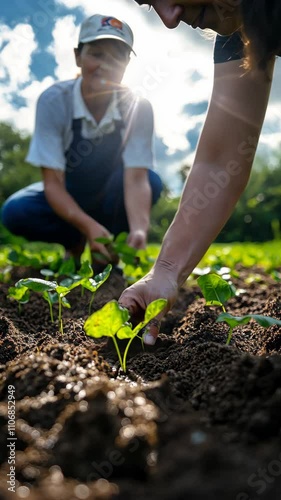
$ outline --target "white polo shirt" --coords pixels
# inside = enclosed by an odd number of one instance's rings
[[[72,123],[73,119],[81,119],[82,129],[82,136],[86,139],[96,141],[100,136],[113,132],[117,121],[124,121],[125,127],[122,131],[123,146],[122,159],[125,168],[142,167],[150,169],[154,169],[153,138],[153,128],[154,124],[152,107],[148,100],[134,96],[130,91],[126,92],[126,102],[118,105],[119,93],[115,92],[104,116],[98,124],[86,106],[81,93],[81,87],[82,77],[78,79],[55,83],[41,94],[37,103],[35,128],[26,161],[35,166],[49,168],[64,171],[66,167],[66,161],[65,154],[73,140]],[[122,105],[122,116],[120,109]]]

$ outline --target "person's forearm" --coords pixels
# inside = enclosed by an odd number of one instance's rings
[[[91,217],[86,214],[79,206],[70,194],[65,190],[64,186],[62,186],[57,183],[51,183],[45,186],[45,195],[48,202],[51,207],[57,215],[78,229],[82,233],[86,235],[88,223],[92,221]]]
[[[173,272],[179,286],[184,282],[203,256],[230,216],[237,202],[247,183],[251,168],[250,164],[242,167],[230,161],[225,168],[202,164],[195,164],[186,184],[177,213],[164,239],[161,251],[155,265],[155,270],[166,268]]]
[[[150,184],[148,179],[143,179],[138,182],[131,182],[125,179],[125,204],[130,231],[143,230],[141,231],[147,232],[149,227],[150,219],[150,215],[152,194]]]

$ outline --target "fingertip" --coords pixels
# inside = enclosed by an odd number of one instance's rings
[[[143,340],[146,345],[155,345],[156,340],[156,336],[155,338],[151,333],[147,333],[143,335]]]

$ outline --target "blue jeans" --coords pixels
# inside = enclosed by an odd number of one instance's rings
[[[41,241],[61,244],[67,249],[71,249],[80,244],[83,239],[82,234],[74,227],[56,215],[48,203],[45,196],[43,182],[38,182],[20,190],[8,198],[5,202],[2,208],[2,221],[9,231],[16,235],[25,237],[28,241]],[[124,203],[123,180],[123,169],[118,169],[110,178],[102,194],[97,202],[93,204],[89,210],[84,208],[86,212],[98,222],[109,230],[115,236],[123,231],[129,232],[127,217]],[[154,171],[148,170],[149,180],[152,191],[152,204],[155,204],[160,196],[162,189],[162,182],[159,176]]]

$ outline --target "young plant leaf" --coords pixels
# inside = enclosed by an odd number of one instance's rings
[[[137,335],[140,330],[152,319],[163,310],[163,309],[167,304],[167,299],[158,299],[150,304],[147,308],[144,320],[133,329],[131,324],[128,322],[129,318],[129,313],[128,309],[121,307],[116,300],[107,303],[102,309],[101,309],[92,314],[85,322],[84,327],[86,334],[93,337],[98,338],[105,336],[111,337],[114,343],[122,369],[126,372],[126,361],[128,350],[132,341]],[[120,339],[129,339],[122,360],[122,357],[116,340],[116,336]]]
[[[229,327],[228,337],[226,343],[228,345],[229,345],[232,335],[234,328],[240,325],[248,324],[251,319],[255,320],[259,324],[265,328],[267,328],[273,325],[281,325],[281,320],[276,319],[271,317],[260,315],[251,314],[243,316],[233,316],[228,313],[221,313],[216,320],[216,322],[226,322]]]
[[[244,316],[234,316],[228,313],[221,313],[216,320],[216,322],[226,322],[229,326],[233,328],[242,325],[248,324],[251,319],[255,320],[259,324],[265,328],[275,325],[281,325],[281,320],[266,316],[253,314],[249,314]]]
[[[93,276],[93,271],[92,267],[89,262],[90,261],[84,261],[81,266],[79,270],[77,271],[77,275],[78,275],[83,278],[89,278]]]
[[[8,293],[8,297],[11,298],[15,299],[17,301],[22,304],[28,303],[28,302],[30,298],[30,294],[29,290],[25,287],[22,286],[21,288],[17,287],[10,287]]]
[[[23,286],[35,292],[41,292],[55,290],[58,286],[56,282],[55,282],[44,280],[37,278],[25,278],[27,279],[22,279],[17,282],[15,286],[16,288],[20,288]]]
[[[127,309],[120,306],[116,300],[113,300],[104,305],[101,309],[93,313],[85,322],[84,327],[86,334],[92,337],[99,338],[104,336],[113,337],[120,328],[128,321],[129,317],[129,313]]]
[[[236,327],[236,326],[248,324],[251,319],[251,315],[239,316],[234,316],[228,313],[224,312],[223,312],[216,318],[216,322],[225,322],[232,328]]]
[[[224,311],[224,305],[226,301],[235,296],[235,288],[231,285],[225,280],[216,274],[209,274],[198,277],[197,281],[201,289],[203,295],[206,301],[206,305],[217,305],[221,306]]]

